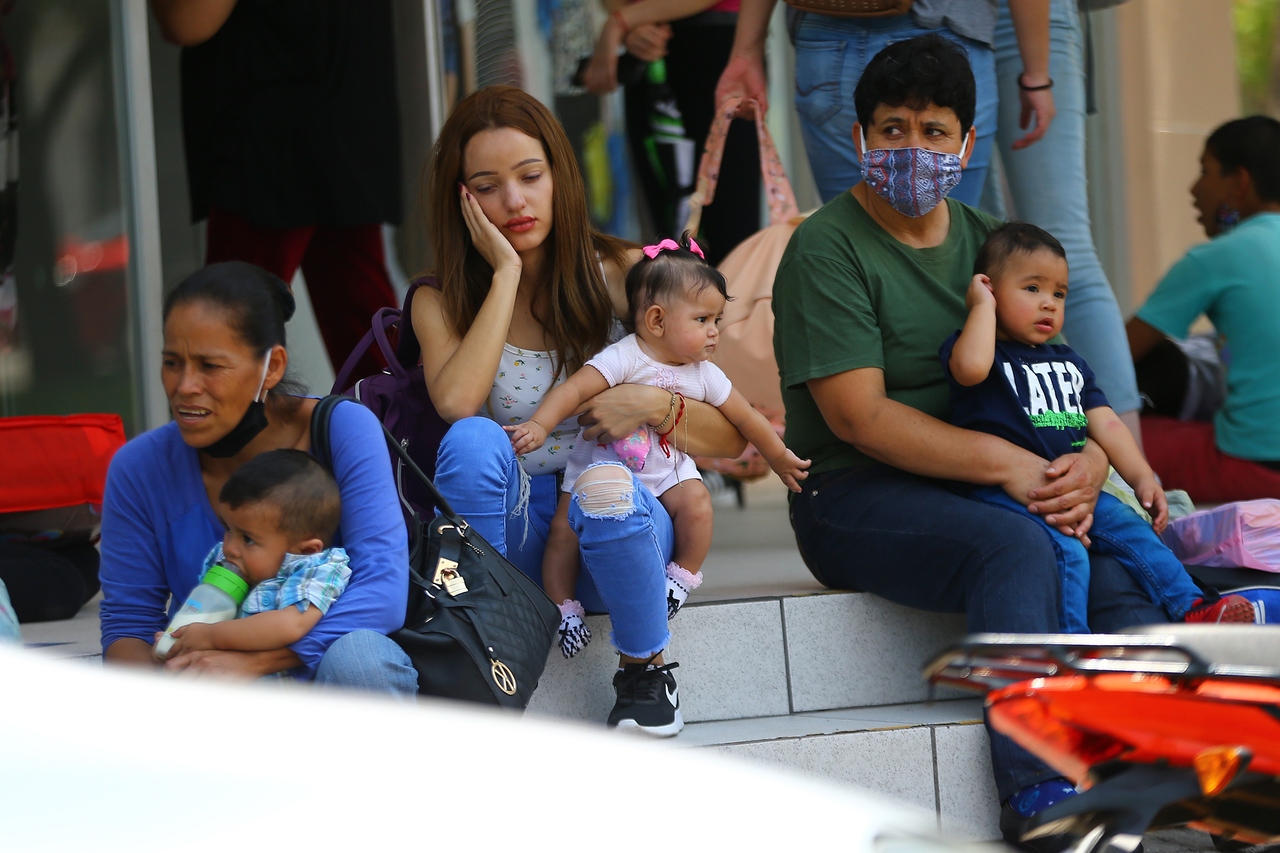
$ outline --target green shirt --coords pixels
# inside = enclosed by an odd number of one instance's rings
[[[849,191],[845,192],[801,223],[790,241],[776,273],[772,304],[775,317],[774,344],[787,416],[786,443],[799,457],[812,459],[811,472],[869,465],[874,461],[831,432],[805,382],[859,368],[882,368],[888,397],[938,418],[947,419],[948,384],[939,359],[939,346],[966,320],[965,297],[978,249],[1000,221],[950,199],[951,228],[942,245],[918,250],[899,242],[876,223]]]
[[[1258,213],[1208,243],[1192,248],[1166,275],[1136,317],[1164,334],[1184,339],[1192,322],[1204,312],[1230,348],[1226,400],[1214,419],[1216,446],[1223,452],[1247,460],[1280,461],[1280,384],[1276,378],[1275,362],[1280,355],[1280,213]]]

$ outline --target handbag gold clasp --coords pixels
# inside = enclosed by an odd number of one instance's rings
[[[494,681],[501,691],[507,695],[515,695],[517,687],[516,678],[510,669],[503,663],[495,658],[491,660],[491,673]]]
[[[457,574],[456,570],[458,566],[457,562],[453,560],[442,557],[438,559],[432,582],[437,586],[441,586],[445,584],[447,574],[450,576]]]

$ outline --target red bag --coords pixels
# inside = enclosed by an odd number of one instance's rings
[[[0,418],[0,513],[23,512],[86,504],[97,506],[102,504],[108,466],[113,455],[126,441],[121,417],[113,414],[82,414],[66,416],[31,416]]]
[[[762,174],[770,211],[770,225],[740,243],[722,262],[718,269],[725,275],[731,300],[726,305],[717,350],[713,360],[748,401],[768,417],[780,435],[785,424],[779,374],[772,343],[774,320],[771,305],[774,275],[792,234],[804,217],[800,215],[791,186],[758,106],[755,113]],[[703,206],[712,202],[728,129],[741,99],[727,99],[720,107],[708,135],[686,230],[696,233]],[[750,444],[739,459],[695,457],[698,467],[747,481],[770,474],[768,464]]]

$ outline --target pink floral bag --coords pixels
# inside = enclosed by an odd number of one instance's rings
[[[760,149],[761,170],[769,207],[770,225],[743,241],[718,266],[727,279],[730,298],[721,326],[720,343],[713,359],[747,400],[767,416],[781,435],[784,419],[779,373],[773,350],[773,315],[771,304],[774,275],[791,236],[803,217],[799,213],[794,193],[758,106],[755,119]],[[703,207],[713,201],[729,125],[742,99],[732,98],[721,103],[707,139],[685,229],[696,234]],[[697,457],[698,467],[749,481],[769,474],[768,464],[750,445],[741,457],[734,460]]]

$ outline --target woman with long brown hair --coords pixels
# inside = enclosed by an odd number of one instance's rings
[[[560,124],[543,105],[520,89],[498,86],[476,92],[456,107],[438,138],[431,161],[427,200],[438,290],[423,287],[412,305],[413,328],[422,348],[425,379],[432,402],[451,427],[439,449],[436,483],[455,508],[489,541],[530,576],[538,580],[565,460],[577,441],[609,442],[630,434],[644,422],[656,426],[672,418],[672,394],[652,386],[617,386],[592,399],[575,418],[562,423],[539,451],[517,458],[502,426],[528,420],[545,394],[606,345],[627,301],[622,287],[627,270],[640,256],[640,250],[590,227],[584,186],[569,142]],[[682,727],[675,684],[661,655],[668,642],[665,568],[672,550],[672,524],[663,507],[620,464],[594,466],[573,485],[569,521],[579,540],[583,569],[576,598],[589,610],[609,612],[622,667],[613,680],[619,696],[608,723],[672,736]],[[679,435],[682,450],[704,455],[737,455],[744,440],[713,406],[689,401]]]

